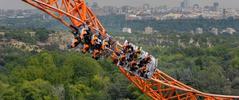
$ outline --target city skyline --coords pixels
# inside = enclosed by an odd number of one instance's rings
[[[133,6],[141,6],[146,3],[150,4],[150,6],[163,6],[165,5],[169,7],[179,7],[181,2],[184,0],[140,0],[142,2],[139,2],[139,0],[106,0],[85,0],[91,3],[93,2],[97,2],[101,7],[104,6],[116,6],[118,7],[126,5]],[[219,7],[222,8],[239,8],[237,4],[239,4],[239,0],[190,0],[190,5],[197,4],[202,5],[200,6],[211,5],[214,3],[212,2],[219,2]],[[1,1],[0,5],[0,9],[32,9],[34,8],[26,4],[20,0],[8,0],[6,1]],[[118,3],[115,3],[116,2]],[[138,3],[135,3],[136,2]]]

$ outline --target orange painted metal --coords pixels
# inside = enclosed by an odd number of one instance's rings
[[[120,71],[136,86],[144,93],[150,97],[155,100],[195,100],[199,99],[210,100],[234,100],[239,99],[239,96],[218,95],[214,94],[205,93],[197,90],[178,81],[168,75],[157,69],[151,79],[145,80],[127,71],[122,67],[119,66]],[[106,31],[105,29],[97,18],[95,14],[88,8],[84,0],[22,0],[25,2],[41,10],[58,20],[66,26],[70,28],[71,28],[70,25],[79,26],[86,24],[92,29],[94,29],[94,33],[97,31],[103,36],[107,37]]]
[[[156,70],[156,71],[151,79],[147,80],[143,80],[143,79],[137,76],[135,76],[126,71],[121,67],[119,67],[121,72],[134,84],[144,93],[151,97],[152,99],[157,100],[195,100],[199,99],[210,100],[234,100],[239,99],[239,96],[220,95],[214,94],[205,93],[197,90],[178,81],[166,74],[159,70]]]
[[[79,26],[83,25],[84,24],[90,24],[89,27],[94,30],[91,31],[98,31],[101,35],[106,37],[106,32],[104,27],[103,26],[92,11],[86,5],[85,1],[83,0],[21,0],[43,11],[48,14],[54,18],[58,20],[66,26],[70,28],[71,28],[70,25]]]

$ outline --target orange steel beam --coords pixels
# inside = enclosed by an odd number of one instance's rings
[[[232,100],[239,99],[239,96],[218,95],[214,94],[205,93],[197,90],[178,81],[168,75],[157,69],[151,79],[145,80],[127,71],[122,67],[118,66],[121,73],[125,75],[128,79],[144,93],[150,97],[155,100],[195,100],[199,99],[210,100]],[[22,0],[25,2],[43,11],[59,21],[71,29],[70,25],[80,26],[87,23],[88,22],[92,23],[88,26],[92,29],[93,33],[99,32],[102,36],[107,37],[109,36],[106,32],[106,31],[94,13],[86,5],[84,0]]]
[[[103,26],[92,11],[86,5],[85,1],[83,0],[21,0],[43,11],[48,14],[54,18],[58,20],[66,26],[70,28],[71,28],[70,25],[79,26],[80,26],[87,23],[87,22],[91,23],[90,28],[94,30],[91,31],[98,31],[102,36],[107,37],[106,34],[105,28]]]

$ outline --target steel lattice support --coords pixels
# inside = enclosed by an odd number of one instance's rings
[[[239,99],[239,96],[231,96],[219,95],[204,93],[194,89],[178,81],[166,74],[159,70],[156,70],[156,71],[151,79],[147,80],[145,80],[135,75],[130,73],[123,68],[124,67],[119,67],[120,71],[136,86],[144,93],[150,97],[155,100],[195,100],[199,99],[210,100],[230,100]],[[107,37],[108,36],[105,29],[97,18],[95,14],[88,8],[84,0],[22,0],[25,2],[43,11],[59,21],[66,26],[73,30],[70,26],[70,25],[79,26],[86,24],[92,29],[93,33],[99,33],[103,36]],[[116,45],[114,40],[112,45]]]
[[[103,36],[107,35],[105,29],[95,15],[86,5],[85,1],[83,0],[22,0],[25,2],[43,11],[48,14],[54,18],[58,20],[66,26],[70,28],[71,28],[70,25],[79,26],[84,25],[82,24],[87,24],[93,29],[92,31],[98,32]]]
[[[143,80],[143,79],[128,72],[121,67],[119,67],[120,71],[136,86],[144,93],[151,97],[152,99],[157,100],[195,100],[199,99],[210,100],[231,100],[238,99],[239,97],[239,96],[232,96],[220,95],[204,93],[194,89],[178,81],[159,70],[156,71],[153,77],[149,80]]]

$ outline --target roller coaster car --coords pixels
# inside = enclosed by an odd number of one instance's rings
[[[89,25],[83,25],[78,28],[75,26],[71,25],[71,27],[74,31],[72,32],[74,36],[74,38],[71,44],[67,46],[69,47],[67,48],[75,48],[78,44],[82,44],[83,45],[82,50],[83,53],[89,52],[87,53],[92,53],[92,58],[97,59],[99,59],[102,53],[106,53],[102,51],[105,50],[105,49],[110,47],[109,42],[108,44],[109,39],[104,39],[102,42],[100,34],[93,34],[93,32],[91,32],[89,27],[87,26]]]
[[[88,26],[86,25],[82,26],[78,28],[74,26],[70,26],[74,29],[73,35],[75,36],[74,40],[71,44],[71,48],[75,48],[78,44],[82,44],[83,46],[82,52],[85,53],[87,52],[92,54],[92,58],[96,59],[96,60],[105,55],[105,52],[111,52],[111,56],[113,60],[114,63],[118,66],[122,67],[126,70],[135,75],[139,76],[144,79],[147,79],[151,77],[155,70],[156,63],[153,62],[155,58],[154,58],[146,52],[142,50],[138,47],[133,44],[126,41],[125,42],[121,49],[115,45],[114,46],[115,41],[111,40],[109,36],[104,39],[102,39],[100,35],[90,31],[90,28],[85,28]]]
[[[156,61],[154,57],[150,55],[146,52],[140,49],[141,48],[134,45],[135,44],[130,43],[127,41],[125,41],[124,45],[122,47],[122,53],[121,53],[119,58],[118,59],[118,63],[117,65],[124,68],[126,70],[131,73],[140,77],[144,79],[148,79],[151,78],[156,68]]]

